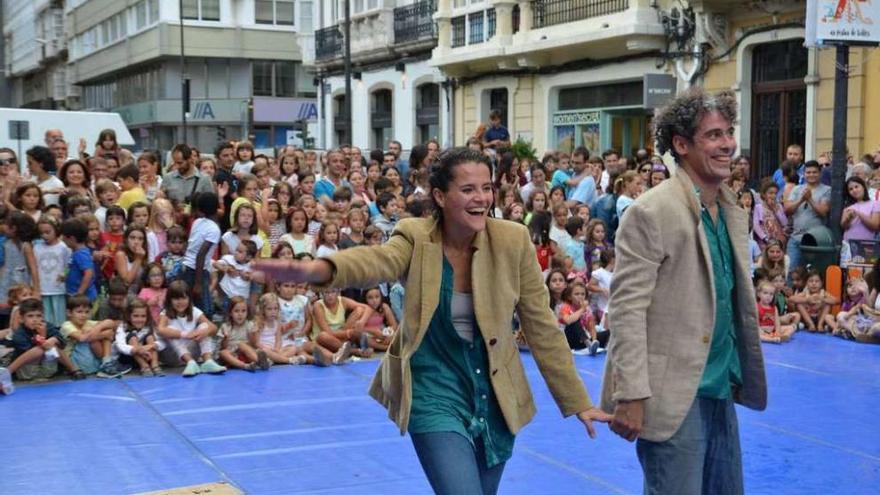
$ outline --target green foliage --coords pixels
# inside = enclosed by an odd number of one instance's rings
[[[532,146],[532,142],[524,140],[522,137],[518,137],[515,142],[512,143],[511,150],[515,157],[521,160],[524,159],[537,160],[537,150]]]

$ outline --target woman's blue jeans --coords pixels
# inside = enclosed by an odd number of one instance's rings
[[[499,464],[491,468],[486,467],[485,456],[482,441],[477,440],[475,449],[467,438],[455,432],[433,432],[410,435],[420,462],[431,486],[437,495],[492,495],[496,494],[502,475],[505,463]]]

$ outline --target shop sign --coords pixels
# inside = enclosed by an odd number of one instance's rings
[[[254,122],[266,122],[289,123],[302,120],[309,122],[317,122],[318,116],[317,100],[305,98],[284,98],[256,97],[252,101],[254,106],[253,115]]]
[[[845,42],[851,44],[866,44],[875,45],[880,43],[880,2],[868,2],[864,0],[815,0],[807,2],[806,38],[805,45],[810,46],[826,43]]]
[[[600,111],[577,111],[579,112],[559,113],[553,114],[553,125],[589,124],[596,124],[600,123]]]
[[[643,106],[646,108],[658,108],[675,96],[677,83],[673,76],[666,74],[645,74],[643,84]]]

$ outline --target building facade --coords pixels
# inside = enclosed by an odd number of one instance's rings
[[[750,2],[703,0],[437,0],[438,44],[429,63],[442,70],[455,90],[452,104],[454,143],[463,145],[487,119],[490,109],[499,109],[512,137],[531,141],[538,151],[572,149],[583,144],[593,153],[612,148],[631,156],[638,148],[652,149],[650,131],[653,109],[674,93],[695,84],[711,90],[734,90],[740,103],[741,117],[736,127],[741,153],[752,158],[752,177],[766,176],[779,166],[788,144],[802,145],[809,159],[831,150],[835,57],[833,48],[808,48],[804,47],[806,4],[803,0],[758,0]],[[855,156],[880,150],[880,122],[870,117],[880,110],[880,48],[852,47],[850,61],[848,140],[850,153]]]
[[[310,44],[315,3],[307,0],[182,0],[182,14],[176,1],[144,0],[122,2],[107,0],[69,0],[65,10],[68,36],[68,75],[81,91],[77,108],[120,112],[140,148],[168,149],[175,143],[185,141],[208,153],[220,139],[249,136],[257,148],[279,147],[288,143],[304,123],[317,121],[315,76],[302,64],[303,54]],[[184,79],[189,81],[190,106],[185,139],[183,133]],[[183,37],[180,28],[181,13],[183,18]]]
[[[367,149],[387,149],[390,139],[399,140],[405,150],[434,138],[444,145],[452,143],[450,105],[451,91],[441,71],[430,64],[431,49],[436,45],[435,0],[350,0],[352,81],[351,86],[352,129],[348,128],[344,116],[345,102],[344,47],[344,2],[329,0],[320,3],[319,24],[315,32],[315,64],[320,82],[321,121],[318,139],[322,147],[329,148],[348,143]]]
[[[2,0],[3,71],[6,78],[2,99],[4,103],[14,107],[45,109],[63,109],[68,107],[68,100],[78,96],[78,88],[73,85],[67,76],[67,42],[64,29],[64,2],[60,0],[44,0],[28,1]]]

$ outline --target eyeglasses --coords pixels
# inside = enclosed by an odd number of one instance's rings
[[[650,168],[644,168],[639,171],[642,173],[650,173],[652,169]]]
[[[15,159],[2,159],[4,160],[0,160],[0,165],[9,165],[14,164],[16,163]]]

